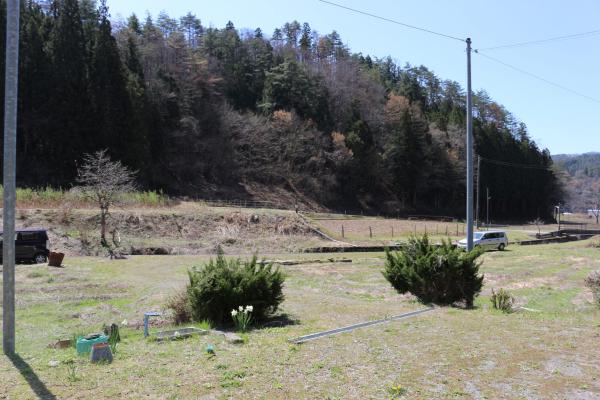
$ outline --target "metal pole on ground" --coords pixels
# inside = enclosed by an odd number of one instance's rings
[[[4,129],[3,180],[4,189],[3,200],[3,312],[3,350],[6,355],[15,353],[15,229],[16,177],[16,141],[18,78],[19,28],[19,0],[7,0],[7,7],[5,82]]]
[[[467,48],[467,99],[466,103],[467,113],[467,133],[466,137],[467,171],[466,181],[467,193],[466,205],[467,241],[467,250],[470,251],[473,249],[473,133],[472,110],[471,68],[471,38],[466,38]]]

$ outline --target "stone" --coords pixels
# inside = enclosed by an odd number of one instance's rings
[[[60,363],[60,362],[55,360],[51,360],[50,362],[49,360],[48,366],[51,367],[57,367]]]
[[[245,343],[244,342],[244,341],[241,337],[234,333],[232,333],[228,332],[224,334],[225,338],[228,343],[237,344]]]
[[[244,341],[241,337],[236,334],[232,332],[227,332],[219,330],[214,329],[210,331],[212,334],[223,335],[225,339],[228,343],[235,344],[239,344],[244,343]]]
[[[70,339],[62,339],[48,345],[48,348],[61,349],[69,348],[69,347],[73,346],[73,341]]]

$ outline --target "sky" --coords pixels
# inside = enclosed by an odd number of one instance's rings
[[[472,84],[474,90],[485,89],[494,100],[502,104],[520,120],[527,124],[531,136],[541,148],[547,148],[554,154],[600,151],[600,33],[575,39],[556,41],[535,45],[485,51],[487,55],[591,98],[583,97],[541,81],[476,54],[472,58]],[[143,18],[148,12],[155,17],[163,10],[173,17],[179,17],[191,10],[206,26],[223,27],[230,19],[238,29],[259,27],[267,34],[289,21],[307,22],[322,35],[336,30],[352,51],[379,57],[390,56],[400,64],[425,65],[442,79],[456,80],[466,87],[466,54],[465,43],[414,30],[331,6],[317,0],[292,1],[288,0],[224,0],[218,1],[196,0],[107,0],[112,19],[124,18],[134,12]],[[358,0],[331,0],[345,6],[460,38],[472,37],[473,49],[538,40],[579,33],[600,30],[600,0],[451,0],[371,0],[367,2]]]

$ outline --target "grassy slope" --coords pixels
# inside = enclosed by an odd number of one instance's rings
[[[402,385],[408,398],[549,398],[597,398],[600,394],[599,335],[600,311],[592,306],[589,292],[583,286],[582,279],[590,270],[600,268],[599,250],[586,247],[585,242],[529,247],[512,246],[511,251],[487,253],[482,269],[486,276],[486,287],[476,310],[442,309],[413,319],[360,330],[297,346],[288,344],[287,339],[303,334],[421,308],[409,297],[396,295],[381,276],[382,254],[352,254],[353,263],[285,266],[288,277],[283,311],[298,324],[265,328],[250,332],[244,345],[227,344],[221,337],[211,335],[165,344],[146,342],[135,328],[124,329],[124,341],[112,366],[92,366],[84,359],[76,359],[78,381],[69,380],[67,366],[49,367],[49,361],[72,359],[74,351],[46,349],[52,339],[77,333],[97,330],[101,324],[129,319],[130,326],[140,322],[143,311],[159,309],[167,296],[185,284],[187,267],[204,261],[205,257],[136,257],[121,262],[95,258],[72,258],[65,269],[52,269],[42,266],[19,266],[17,274],[18,289],[17,316],[18,351],[42,382],[59,398],[158,398],[162,399],[223,398],[307,398],[388,398],[391,386]],[[0,397],[32,399],[31,388],[5,357],[0,359]],[[489,309],[487,294],[493,286],[511,288],[521,304],[540,311],[504,315]],[[315,255],[269,255],[269,259],[311,258]],[[208,358],[203,350],[208,343],[216,345],[216,357]]]

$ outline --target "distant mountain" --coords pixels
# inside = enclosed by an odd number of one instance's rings
[[[553,161],[558,168],[564,171],[565,189],[567,193],[567,199],[568,205],[575,211],[584,211],[588,209],[597,207],[600,202],[600,153],[596,152],[575,155],[561,154],[552,156]]]

